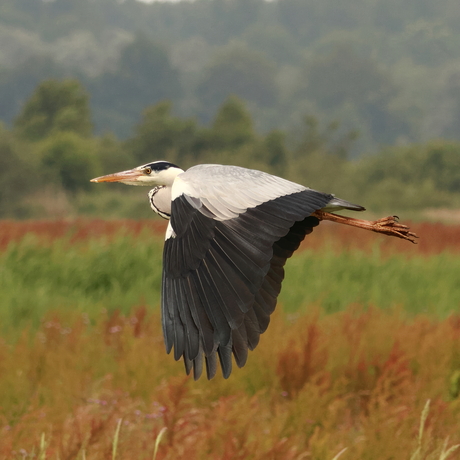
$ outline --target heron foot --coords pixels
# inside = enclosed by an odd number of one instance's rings
[[[415,244],[418,237],[415,233],[411,232],[408,226],[400,223],[398,216],[389,216],[373,221],[353,218],[346,216],[341,216],[336,214],[323,211],[317,211],[312,214],[320,220],[327,220],[373,231],[374,232],[403,239]]]
[[[416,239],[419,238],[416,234],[410,231],[409,227],[403,224],[399,223],[399,216],[387,216],[389,217],[382,218],[372,222],[374,228],[371,229],[372,231],[385,234],[389,236],[394,236],[399,238],[404,239],[416,244]]]

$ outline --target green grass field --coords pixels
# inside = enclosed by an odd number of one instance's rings
[[[0,318],[3,334],[31,323],[37,326],[41,317],[49,310],[68,311],[86,313],[91,319],[103,310],[128,312],[134,304],[145,303],[156,309],[159,303],[162,259],[162,237],[143,235],[139,237],[124,236],[109,240],[97,239],[71,244],[65,238],[46,245],[31,236],[11,245],[1,255],[0,289],[1,295]],[[386,308],[397,307],[411,314],[425,313],[441,317],[458,310],[460,303],[460,257],[455,254],[442,253],[428,257],[423,255],[408,257],[406,253],[384,256],[377,246],[370,252],[351,250],[338,253],[330,249],[315,251],[305,250],[295,255],[286,265],[286,276],[279,302],[287,312],[307,312],[313,304],[328,313],[341,311],[353,304]]]
[[[0,459],[152,459],[159,433],[163,433],[156,459],[321,459],[364,459],[453,460],[456,454],[448,449],[460,442],[460,256],[457,249],[429,250],[429,246],[396,245],[371,237],[350,243],[340,229],[334,239],[338,244],[307,244],[288,263],[279,306],[266,333],[242,370],[235,369],[230,378],[198,381],[185,377],[182,364],[165,354],[158,309],[161,278],[162,236],[145,230],[133,234],[75,237],[75,233],[46,239],[33,232],[4,244],[0,256]],[[437,232],[432,248],[444,237]],[[456,235],[446,226],[444,235]]]

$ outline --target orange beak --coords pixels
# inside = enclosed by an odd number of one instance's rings
[[[138,169],[131,169],[133,170],[128,170],[116,173],[98,177],[90,180],[92,182],[98,183],[103,182],[120,182],[124,183],[131,184],[138,181],[139,177],[145,176],[144,175],[143,171]]]

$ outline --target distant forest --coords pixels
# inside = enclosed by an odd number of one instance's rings
[[[336,122],[343,136],[352,131],[357,135],[349,154],[355,157],[376,152],[386,145],[401,145],[438,139],[460,140],[460,9],[457,0],[281,0],[268,2],[261,0],[202,0],[146,4],[130,0],[1,0],[0,8],[0,118],[10,128],[39,83],[46,79],[76,78],[88,93],[95,134],[113,133],[119,140],[131,138],[145,108],[169,100],[174,116],[195,119],[198,124],[209,126],[219,107],[232,95],[243,100],[258,132],[266,134],[275,128],[286,132],[290,140],[303,131],[305,116],[314,116],[322,126]]]
[[[115,184],[91,184],[88,179],[163,158],[186,168],[199,162],[234,164],[264,170],[363,205],[375,213],[396,213],[423,218],[427,209],[460,208],[460,10],[457,0],[277,0],[197,0],[193,2],[144,4],[131,0],[1,0],[0,11],[0,218],[29,218],[91,216],[110,218],[151,216],[144,190]]]

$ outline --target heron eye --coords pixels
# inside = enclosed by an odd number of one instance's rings
[[[144,168],[143,172],[145,173],[143,174],[150,175],[152,171],[153,170],[149,167],[146,167],[147,168]]]

